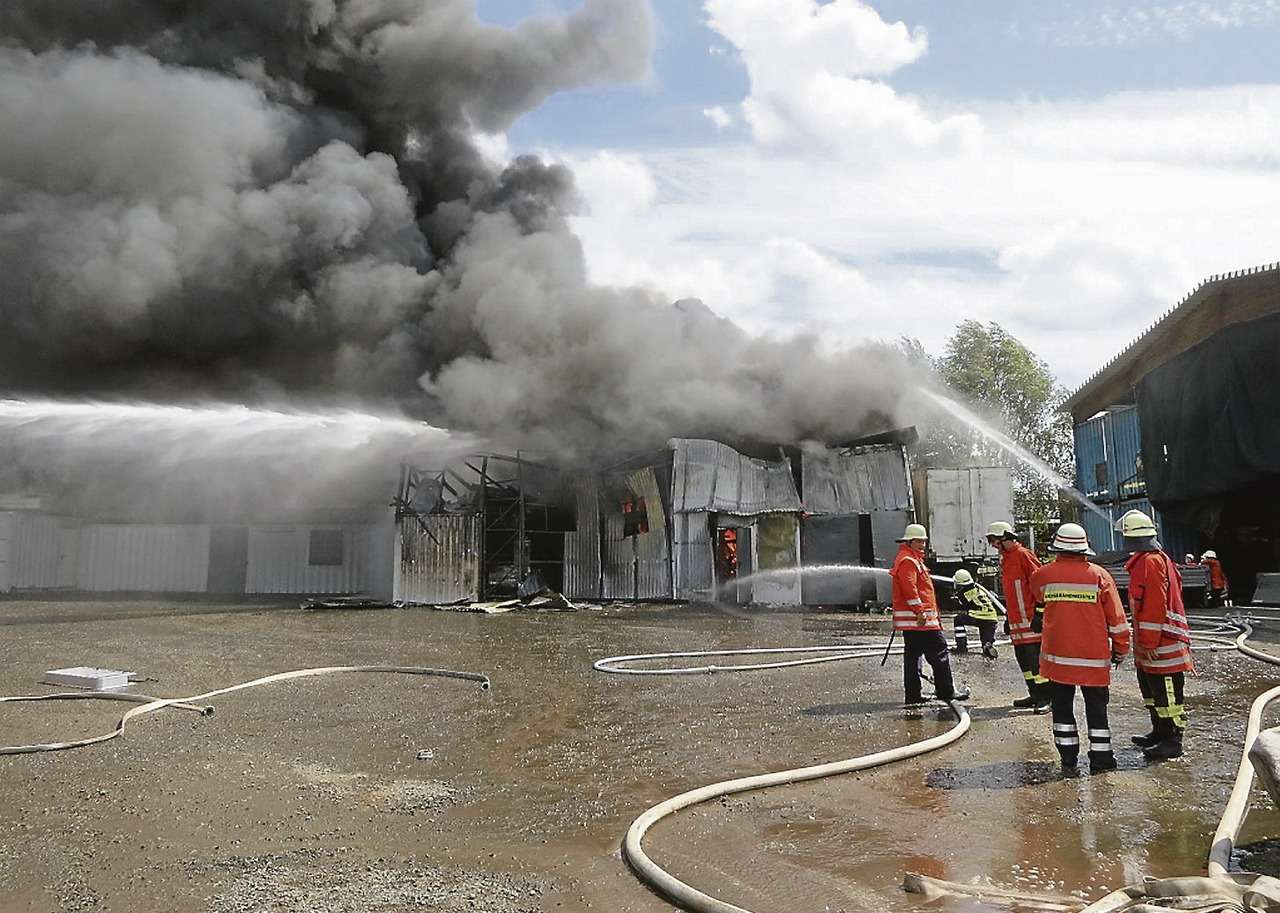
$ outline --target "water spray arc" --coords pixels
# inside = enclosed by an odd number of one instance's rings
[[[1081,506],[1105,520],[1109,527],[1113,520],[1095,505],[1088,497],[1071,485],[1067,479],[1055,471],[1045,462],[979,417],[969,409],[954,400],[928,389],[919,389],[920,395],[965,427],[971,429],[1040,476],[1043,480],[1066,493]]]

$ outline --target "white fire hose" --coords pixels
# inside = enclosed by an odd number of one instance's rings
[[[480,674],[422,667],[362,665],[308,668],[278,673],[188,697],[156,698],[143,695],[103,692],[63,693],[0,698],[0,703],[10,703],[55,700],[121,700],[140,704],[125,713],[112,731],[78,740],[15,746],[0,746],[0,756],[65,750],[103,743],[121,735],[130,720],[169,707],[197,711],[205,715],[212,713],[212,707],[195,706],[200,702],[223,695],[264,685],[290,680],[340,673],[381,673],[452,678],[478,682],[484,691],[490,687],[489,678]]]

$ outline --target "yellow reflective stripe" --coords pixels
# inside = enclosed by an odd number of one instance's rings
[[[1099,586],[1092,584],[1073,584],[1058,583],[1047,585],[1044,589],[1044,602],[1071,602],[1094,603],[1098,601]]]
[[[1080,658],[1081,657],[1063,657],[1047,654],[1042,655],[1042,661],[1047,661],[1063,665],[1093,668],[1105,668],[1110,665],[1109,659]]]

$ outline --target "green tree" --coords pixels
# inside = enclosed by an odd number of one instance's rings
[[[984,324],[973,319],[959,323],[942,356],[933,362],[936,375],[969,406],[1069,481],[1075,472],[1071,419],[1060,408],[1068,392],[1059,384],[1046,363],[995,322]],[[1036,525],[1038,539],[1059,513],[1058,490],[1036,473],[975,432],[941,422],[928,430],[917,449],[917,462],[923,466],[1008,465],[1014,470],[1016,522]]]

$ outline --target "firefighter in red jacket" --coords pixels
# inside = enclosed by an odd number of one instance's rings
[[[921,524],[911,524],[906,527],[892,570],[893,624],[894,630],[902,633],[904,649],[904,679],[905,701],[909,705],[922,703],[920,659],[924,658],[933,669],[935,696],[943,701],[966,700],[969,696],[968,689],[955,687],[932,580],[925,560],[926,530]]]
[[[1075,688],[1080,687],[1083,696],[1089,740],[1090,770],[1095,773],[1116,768],[1107,711],[1112,664],[1118,664],[1129,650],[1130,632],[1113,579],[1107,571],[1086,559],[1093,554],[1083,527],[1069,522],[1060,526],[1050,547],[1057,557],[1032,575],[1031,586],[1037,603],[1035,627],[1042,630],[1040,672],[1050,680],[1054,740],[1065,772],[1076,767],[1081,742],[1074,710]]]
[[[1225,603],[1229,584],[1215,550],[1206,550],[1201,558],[1201,564],[1208,568],[1210,577],[1208,598],[1207,605],[1212,606],[1221,606]]]
[[[999,551],[1008,630],[1018,664],[1022,672],[1028,692],[1027,696],[1013,701],[1013,706],[1019,708],[1034,708],[1038,713],[1049,709],[1050,699],[1047,679],[1040,673],[1041,634],[1032,630],[1034,606],[1030,585],[1031,576],[1041,565],[1032,551],[1017,540],[1012,524],[998,520],[989,526],[986,537],[989,544]]]
[[[1176,564],[1161,548],[1152,518],[1138,511],[1131,511],[1121,518],[1120,524],[1125,543],[1132,554],[1125,567],[1130,576],[1129,603],[1134,629],[1134,655],[1139,687],[1151,719],[1152,732],[1131,738],[1149,760],[1165,760],[1180,757],[1187,721],[1184,702],[1185,673],[1194,669],[1190,648],[1191,638],[1182,598],[1182,580]]]

